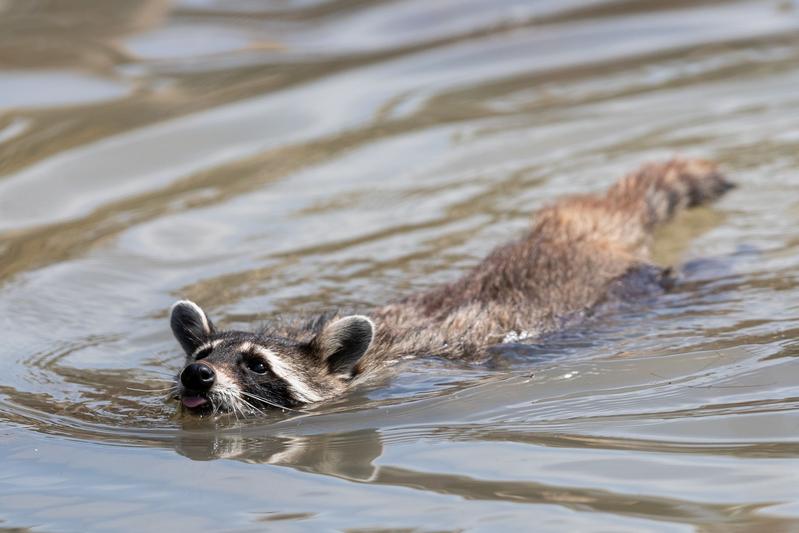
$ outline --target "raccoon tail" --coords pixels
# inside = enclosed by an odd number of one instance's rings
[[[647,164],[624,178],[609,189],[605,198],[610,208],[635,216],[642,225],[645,232],[650,233],[658,226],[669,221],[681,210],[709,203],[736,186],[720,173],[716,164],[706,160],[675,158],[668,162]]]
[[[654,229],[672,219],[681,210],[708,203],[720,197],[735,186],[722,175],[715,164],[705,160],[676,158],[668,162],[647,164],[623,178],[610,188],[605,194],[574,197],[557,202],[539,216],[540,223],[533,234],[544,232],[554,235],[559,235],[575,246],[581,242],[601,243],[608,254],[611,249],[632,255],[647,261]],[[545,229],[548,224],[552,229]]]

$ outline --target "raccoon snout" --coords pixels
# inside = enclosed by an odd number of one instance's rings
[[[216,375],[213,369],[207,365],[202,363],[194,363],[189,365],[181,372],[180,381],[187,388],[196,391],[204,392],[209,390],[213,385],[216,379]]]

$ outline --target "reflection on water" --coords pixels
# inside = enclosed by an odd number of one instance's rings
[[[539,531],[794,531],[799,529],[798,351],[799,303],[799,114],[799,7],[790,2],[499,1],[207,0],[86,2],[74,3],[0,2],[0,366],[0,527],[86,530],[314,528],[459,530],[532,527]],[[524,228],[532,211],[559,195],[601,189],[638,163],[679,152],[718,160],[741,187],[714,208],[687,215],[661,234],[656,254],[663,263],[685,263],[681,282],[672,293],[596,319],[545,343],[501,346],[480,367],[421,360],[328,405],[251,420],[180,420],[166,392],[181,359],[166,323],[166,311],[175,297],[195,298],[226,326],[250,328],[269,318],[338,307],[364,311],[391,298],[453,278],[496,245]]]

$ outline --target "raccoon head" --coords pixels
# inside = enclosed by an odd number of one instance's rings
[[[187,355],[185,365],[176,378],[175,390],[183,411],[198,415],[227,412],[239,415],[258,413],[270,408],[292,409],[302,405],[328,399],[342,393],[356,373],[357,365],[372,343],[375,329],[371,319],[357,314],[330,321],[311,337],[305,340],[239,331],[218,331],[202,309],[193,302],[183,299],[172,306],[170,319],[171,329]]]

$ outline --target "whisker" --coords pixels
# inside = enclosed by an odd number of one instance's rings
[[[232,408],[232,412],[236,421],[240,420],[239,419],[238,411],[238,407],[237,402],[232,402],[234,403],[231,403]]]
[[[169,391],[173,389],[173,387],[164,388],[148,389],[142,389],[130,387],[126,387],[127,390],[135,391],[140,392],[164,392]]]
[[[225,393],[226,401],[229,406],[234,417],[237,422],[239,420],[238,413],[238,403],[234,395],[230,391],[226,390]]]
[[[241,418],[246,418],[246,414],[244,411],[244,409],[240,398],[236,398],[235,405],[238,410],[241,414]],[[238,421],[238,417],[237,415],[237,419]]]
[[[262,402],[273,407],[289,411],[297,412],[301,413],[305,413],[306,411],[290,408],[277,404],[266,399],[250,393],[244,391],[240,391],[241,394]]]
[[[266,416],[266,413],[256,407],[251,403],[244,398],[240,398],[241,402],[252,410]]]

